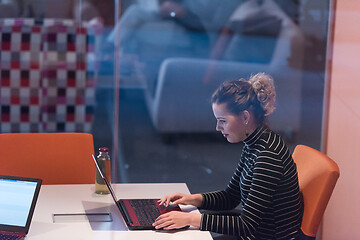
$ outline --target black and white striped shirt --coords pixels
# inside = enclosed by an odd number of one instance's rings
[[[298,236],[302,218],[303,204],[301,194],[299,190],[298,178],[296,166],[288,149],[285,143],[281,137],[265,127],[259,127],[250,136],[245,139],[240,161],[236,170],[229,184],[225,190],[221,191],[206,193],[202,193],[204,200],[200,208],[210,210],[229,210],[234,208],[241,203],[242,205],[242,213],[236,216],[204,213],[202,217],[200,229],[224,234],[237,236],[241,239],[293,239]]]

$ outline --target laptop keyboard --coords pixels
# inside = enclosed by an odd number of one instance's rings
[[[0,233],[0,240],[14,240],[21,239],[21,236],[17,235],[13,235],[4,233]]]
[[[155,220],[161,214],[160,211],[153,200],[149,199],[142,199],[136,200],[138,199],[134,199],[129,201],[134,210],[137,217],[141,225],[151,225]]]

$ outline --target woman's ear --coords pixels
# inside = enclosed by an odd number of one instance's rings
[[[246,125],[249,123],[251,116],[249,112],[250,111],[244,110],[242,113],[243,118],[245,126]]]

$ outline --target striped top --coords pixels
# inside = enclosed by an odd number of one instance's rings
[[[241,203],[242,205],[242,211],[240,215],[228,215],[203,213],[201,223],[200,229],[224,234],[237,236],[241,239],[294,239],[298,236],[302,218],[303,206],[303,202],[299,188],[297,171],[296,166],[288,149],[284,141],[281,137],[265,127],[260,127],[245,139],[240,161],[235,172],[226,189],[221,191],[203,193],[203,202],[201,208],[209,210],[231,210]]]

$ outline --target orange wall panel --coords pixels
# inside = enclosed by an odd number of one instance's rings
[[[337,240],[342,239],[351,240],[360,239],[360,156],[359,152],[360,146],[359,142],[360,138],[360,1],[356,0],[336,0],[335,23],[333,33],[332,60],[329,74],[330,81],[328,118],[327,138],[324,139],[325,143],[326,154],[328,155],[338,163],[340,170],[340,176],[324,216],[322,234],[322,240]]]

